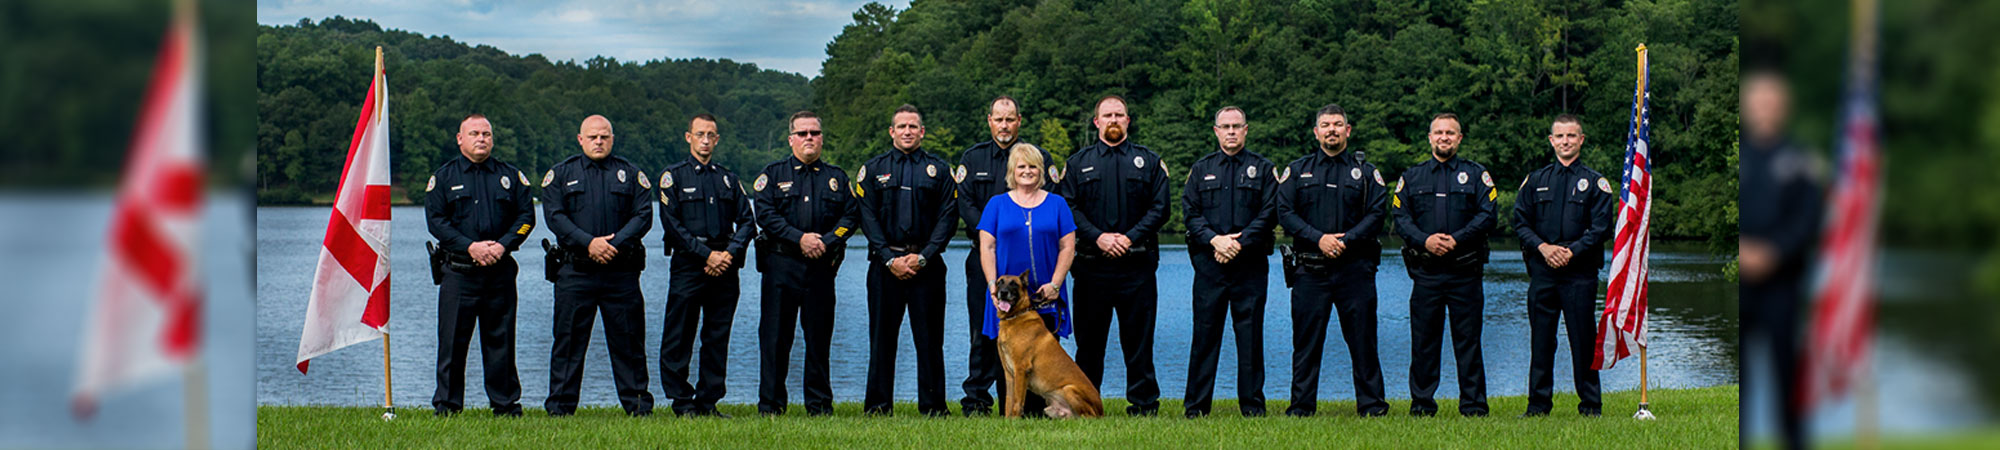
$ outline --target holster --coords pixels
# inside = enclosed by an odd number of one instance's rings
[[[1400,250],[1408,266],[1432,270],[1447,271],[1475,267],[1482,265],[1487,262],[1488,249],[1484,246],[1461,251],[1450,252],[1444,255],[1433,255],[1420,248],[1405,246]]]
[[[435,242],[431,241],[425,241],[429,262],[431,278],[434,285],[441,285],[445,261],[445,256]]]
[[[1296,277],[1295,269],[1298,267],[1295,254],[1291,245],[1281,245],[1276,247],[1281,255],[1281,268],[1286,286],[1290,288],[1295,285]]]
[[[541,245],[545,252],[545,280],[552,282],[557,281],[559,273],[563,265],[568,263],[567,252],[562,248],[552,243],[547,238],[541,239]]]

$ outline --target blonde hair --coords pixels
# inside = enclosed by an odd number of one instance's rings
[[[1006,187],[1011,190],[1017,188],[1017,183],[1012,173],[1016,166],[1022,163],[1032,164],[1043,172],[1043,176],[1037,177],[1035,181],[1035,188],[1043,188],[1047,167],[1039,148],[1024,142],[1016,142],[1009,151],[1008,163],[1005,169]]]

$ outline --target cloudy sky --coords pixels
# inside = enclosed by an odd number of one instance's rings
[[[447,35],[460,42],[491,45],[518,56],[537,52],[553,60],[581,60],[602,54],[623,61],[697,57],[755,63],[760,67],[817,76],[827,43],[852,21],[852,13],[869,0],[351,0],[258,0],[257,21],[264,25],[286,25],[307,17],[316,21],[336,15],[372,20],[381,26],[429,35]],[[899,9],[907,7],[907,0],[877,0]]]

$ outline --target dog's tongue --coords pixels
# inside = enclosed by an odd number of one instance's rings
[[[1002,302],[996,304],[997,310],[1002,313],[1009,312],[1011,309],[1011,304],[1009,303]]]

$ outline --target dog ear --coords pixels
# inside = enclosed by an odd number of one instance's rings
[[[1022,273],[1017,276],[1022,280],[1024,284],[1030,279],[1030,275],[1032,271],[1032,267],[1028,269],[1024,269]]]

